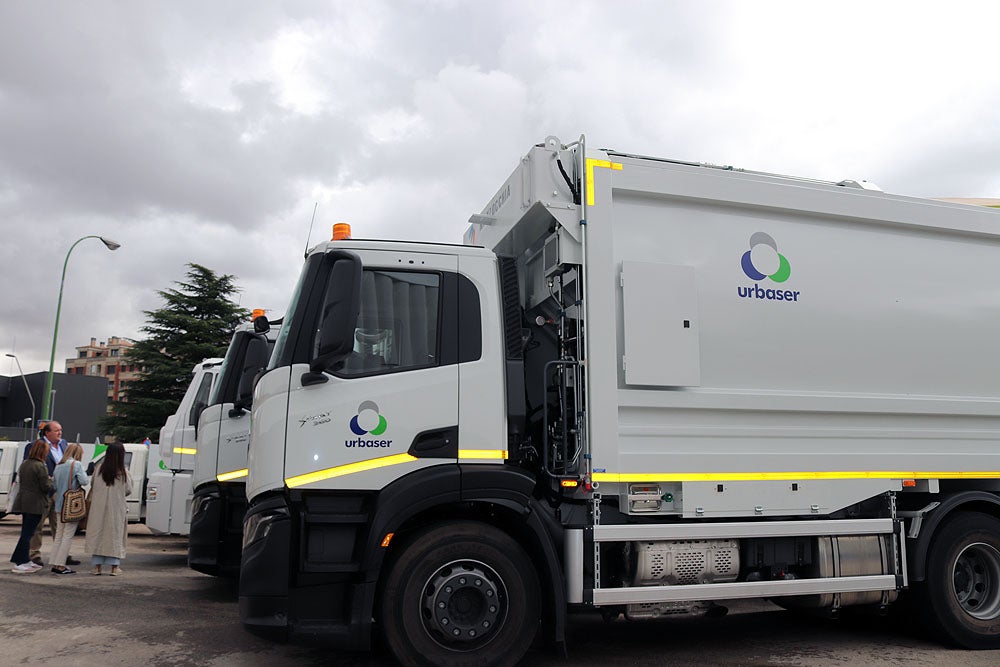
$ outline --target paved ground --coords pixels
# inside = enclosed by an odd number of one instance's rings
[[[381,650],[370,654],[335,654],[326,650],[271,643],[249,634],[239,625],[235,583],[198,574],[186,567],[186,544],[184,538],[152,536],[142,525],[130,528],[129,549],[121,577],[91,576],[83,565],[80,574],[58,578],[46,570],[32,575],[16,575],[0,569],[0,664],[117,665],[147,664],[185,666],[262,665],[352,665],[377,667],[394,664]],[[736,605],[729,616],[719,619],[693,619],[648,623],[605,622],[590,616],[573,620],[569,661],[548,650],[532,651],[524,663],[532,667],[628,665],[802,665],[806,666],[887,665],[913,666],[934,665],[1000,666],[1000,651],[980,652],[955,651],[927,641],[919,629],[880,618],[843,619],[836,622],[781,611],[765,602]],[[19,533],[19,516],[0,519],[0,551],[6,564]],[[83,557],[82,537],[74,543],[73,555]],[[46,536],[45,557],[52,542]]]

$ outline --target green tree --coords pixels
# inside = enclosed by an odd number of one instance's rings
[[[232,275],[220,275],[201,265],[189,263],[185,281],[173,283],[178,287],[157,292],[166,304],[157,310],[144,311],[148,322],[140,330],[149,336],[135,343],[125,358],[125,362],[142,369],[138,378],[128,385],[125,398],[112,404],[113,413],[101,420],[100,428],[107,433],[128,442],[140,442],[147,437],[156,442],[161,427],[169,416],[175,412],[190,382],[192,368],[206,358],[223,356],[236,325],[249,319],[249,312],[230,300],[231,295],[239,292]]]

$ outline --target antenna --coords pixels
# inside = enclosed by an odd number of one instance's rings
[[[308,257],[309,244],[310,240],[316,213],[318,206],[318,202],[315,202],[311,220],[308,234],[304,251],[304,258]]]

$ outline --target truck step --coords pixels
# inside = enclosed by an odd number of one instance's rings
[[[719,600],[742,598],[764,598],[827,593],[840,593],[866,591],[897,590],[897,578],[893,575],[862,576],[730,583],[607,588],[593,590],[593,602],[596,606],[673,601]]]

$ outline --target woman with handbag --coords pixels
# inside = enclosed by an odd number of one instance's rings
[[[91,505],[88,516],[88,525],[86,533],[86,551],[92,554],[94,568],[92,575],[103,574],[102,567],[108,564],[112,577],[120,574],[120,560],[125,557],[127,533],[127,511],[125,498],[131,493],[132,481],[125,466],[125,451],[122,443],[114,443],[108,446],[104,458],[94,472],[91,489]]]
[[[13,503],[12,513],[21,514],[21,529],[20,536],[10,560],[14,565],[12,572],[19,574],[33,573],[42,568],[30,561],[30,540],[43,515],[47,512],[52,483],[49,477],[47,468],[44,462],[48,456],[50,447],[48,442],[43,438],[34,442],[30,447],[27,458],[21,463],[17,474],[20,485],[20,489]]]
[[[68,445],[60,463],[54,468],[53,479],[55,487],[54,508],[56,515],[60,518],[56,533],[53,555],[50,561],[51,571],[57,575],[75,574],[75,571],[66,566],[66,562],[72,541],[85,514],[85,501],[83,487],[90,481],[81,462],[83,454],[83,447],[75,442]]]

